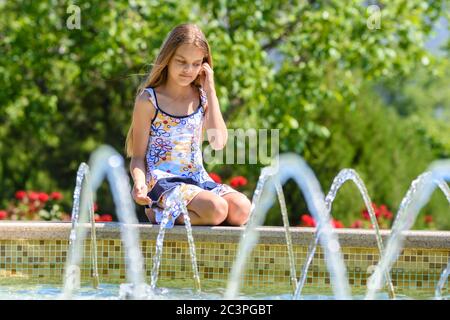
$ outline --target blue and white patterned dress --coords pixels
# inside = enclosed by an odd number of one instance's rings
[[[169,114],[159,107],[155,88],[149,87],[143,90],[148,93],[153,106],[157,110],[152,121],[146,156],[146,181],[149,191],[148,195],[152,200],[152,209],[155,213],[156,222],[161,223],[163,209],[167,208],[166,200],[173,189],[178,186],[185,206],[201,191],[208,190],[220,196],[237,191],[228,185],[214,182],[204,168],[201,148],[203,135],[203,124],[205,112],[205,106],[207,102],[206,95],[203,89],[199,88],[200,104],[194,112],[185,116],[177,116]],[[167,227],[171,227],[181,211],[177,210],[171,213],[171,218]]]

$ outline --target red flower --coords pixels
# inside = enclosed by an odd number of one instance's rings
[[[356,221],[352,223],[351,228],[362,228],[363,226],[363,222],[360,220],[356,220]]]
[[[379,209],[374,202],[373,204],[372,202],[372,207],[374,211],[375,217],[378,219],[380,217],[381,213],[380,207]]]
[[[95,213],[98,209],[98,205],[95,201],[93,204],[93,212]]]
[[[315,227],[316,225],[314,218],[307,214],[303,214],[301,217],[301,226],[308,227]]]
[[[40,192],[38,195],[38,197],[39,201],[43,202],[47,202],[49,199],[49,195],[43,192]]]
[[[426,224],[429,224],[433,222],[433,217],[430,215],[425,215],[424,220]]]
[[[368,211],[369,210],[364,210],[363,209],[362,214],[363,219],[368,220],[370,220],[370,215]]]
[[[332,224],[334,228],[344,228],[344,226],[342,222],[338,220],[332,219]]]
[[[394,217],[393,216],[392,212],[388,211],[384,213],[384,217],[389,220],[390,220]]]
[[[95,221],[96,222],[109,222],[113,221],[112,216],[113,215],[107,214],[100,215],[96,214],[94,215]]]
[[[7,211],[3,210],[0,210],[0,220],[3,220],[7,218],[8,216],[8,215]]]
[[[222,179],[221,178],[218,174],[214,173],[209,173],[209,175],[213,180],[214,182],[218,183],[222,183]]]
[[[27,194],[25,191],[21,190],[19,192],[18,190],[15,194],[15,198],[19,200],[23,200],[26,196]]]
[[[380,212],[382,217],[386,218],[386,219],[390,220],[394,217],[393,216],[392,212],[388,210],[388,209],[385,205],[381,205],[379,209]]]
[[[112,222],[113,220],[112,215],[108,214],[104,214],[100,216],[101,220],[105,222]]]
[[[31,190],[28,194],[28,198],[32,201],[36,201],[39,200],[39,193],[32,191]]]
[[[53,192],[50,194],[50,198],[54,200],[60,200],[64,197],[63,196],[60,192]]]
[[[230,181],[230,185],[234,188],[242,186],[245,186],[247,183],[248,182],[246,178],[242,176],[235,176],[237,177],[233,177]]]
[[[378,219],[379,218],[381,214],[381,210],[377,206],[375,203],[371,203],[372,208],[374,212],[376,219]],[[368,210],[366,209],[362,211],[362,217],[366,220],[370,220],[370,215]]]

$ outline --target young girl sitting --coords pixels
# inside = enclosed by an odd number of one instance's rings
[[[251,203],[246,196],[227,185],[214,182],[204,168],[201,147],[205,130],[210,144],[214,150],[223,149],[227,141],[227,129],[223,119],[215,89],[210,47],[203,33],[195,24],[183,24],[174,28],[167,37],[146,80],[139,88],[134,107],[132,122],[127,136],[126,147],[127,156],[131,157],[130,170],[134,183],[132,195],[137,204],[144,205],[146,214],[152,223],[161,223],[164,208],[171,211],[172,219],[168,226],[185,223],[180,210],[173,209],[166,201],[175,187],[179,187],[181,199],[187,207],[191,225],[243,225],[248,221]]]

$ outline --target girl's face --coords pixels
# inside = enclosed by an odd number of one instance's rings
[[[202,64],[204,60],[204,52],[199,48],[191,44],[183,44],[177,48],[174,55],[169,62],[168,67],[168,76],[171,80],[175,82],[181,86],[187,86],[191,84],[197,77],[202,69]]]

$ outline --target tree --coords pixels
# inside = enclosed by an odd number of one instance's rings
[[[309,139],[329,137],[329,129],[315,120],[324,103],[334,100],[344,106],[354,108],[353,100],[366,80],[390,77],[399,74],[409,74],[427,57],[429,68],[435,68],[434,59],[425,51],[423,43],[445,4],[440,1],[430,2],[395,0],[385,4],[381,10],[381,29],[368,29],[367,21],[374,16],[361,1],[328,1],[324,2],[260,1],[244,3],[240,1],[130,1],[121,0],[113,2],[79,3],[80,29],[66,27],[74,12],[68,10],[69,4],[51,1],[0,1],[0,86],[0,117],[2,124],[0,131],[0,200],[9,197],[19,188],[60,188],[65,191],[67,200],[73,189],[76,170],[81,161],[87,161],[91,152],[101,144],[106,143],[121,151],[130,122],[135,92],[167,33],[176,25],[187,21],[197,23],[205,32],[213,51],[218,96],[229,128],[281,128],[281,152],[293,151],[303,155]],[[260,166],[245,167],[230,166],[234,170],[244,170],[255,178],[259,173]]]

